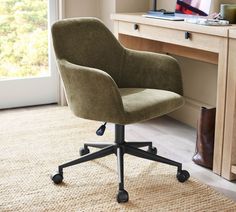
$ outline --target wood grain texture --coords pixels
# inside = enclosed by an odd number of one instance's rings
[[[218,64],[218,54],[212,52],[201,50],[196,49],[168,43],[165,43],[149,39],[147,39],[139,37],[131,36],[123,34],[119,34],[119,41],[126,47],[131,49],[147,51],[170,54],[181,56],[196,60],[213,64]]]
[[[119,34],[119,39],[120,43],[126,47],[131,49],[138,50],[154,52],[158,53],[162,52],[162,45],[164,45],[160,42],[152,40],[144,39],[140,37],[130,36],[123,34]]]
[[[228,62],[229,60],[227,85],[226,104],[225,126],[224,140],[223,151],[222,173],[223,177],[229,180],[235,180],[236,178],[236,172],[232,173],[231,172],[231,168],[233,164],[236,164],[236,50],[235,52],[236,46],[236,36],[235,38],[231,38],[229,41],[229,57]]]
[[[218,64],[218,54],[216,53],[211,52],[197,49],[186,47],[180,45],[176,45],[167,43],[164,43],[163,46],[162,51],[168,53],[176,55],[185,57],[196,60],[213,64]]]
[[[231,168],[231,172],[234,174],[236,174],[236,165],[233,165]]]
[[[120,21],[119,24],[119,33],[148,39],[155,40],[168,43],[187,47],[197,49],[218,53],[221,37],[217,36],[214,36],[210,34],[205,34],[198,32],[189,31],[186,27],[181,29],[182,30],[178,29],[169,28],[168,29],[169,25],[168,23],[168,27],[147,25],[134,22],[130,22]],[[190,35],[189,39],[185,39],[185,34],[186,32],[190,33]],[[134,29],[136,25],[137,29]]]
[[[228,39],[223,39],[223,37],[221,43],[220,41],[219,55],[218,72],[217,89],[216,116],[215,136],[214,153],[213,167],[213,171],[218,174],[221,175],[222,157],[224,133],[225,111],[226,91],[227,70],[228,52]]]

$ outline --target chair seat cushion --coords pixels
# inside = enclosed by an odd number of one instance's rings
[[[184,98],[176,93],[164,90],[153,89],[139,88],[120,88],[119,90],[123,101],[125,122],[127,122],[122,124],[129,124],[146,120],[166,114],[171,112],[181,107],[184,103]]]

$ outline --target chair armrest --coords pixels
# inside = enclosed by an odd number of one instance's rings
[[[166,55],[148,52],[137,51],[126,49],[126,56],[122,72],[121,86],[124,87],[152,88],[157,89],[161,89],[171,91],[182,95],[183,92],[182,87],[182,80],[180,68],[176,60],[172,57]]]
[[[58,60],[58,64],[60,72],[64,85],[69,106],[74,113],[76,115],[80,117],[93,120],[102,121],[112,122],[117,119],[117,117],[123,118],[124,110],[121,97],[117,86],[113,79],[105,72],[98,69],[81,66],[73,64],[65,60]]]

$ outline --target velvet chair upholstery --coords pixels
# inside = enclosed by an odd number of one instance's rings
[[[68,103],[70,108],[76,116],[87,119],[106,122],[110,122],[116,124],[116,133],[115,144],[109,149],[101,150],[101,156],[96,153],[90,157],[88,149],[89,144],[86,144],[82,153],[83,157],[70,163],[59,166],[59,173],[51,178],[57,183],[62,181],[62,168],[82,162],[86,161],[113,153],[117,155],[120,166],[118,171],[121,182],[119,182],[119,191],[123,194],[118,193],[117,202],[124,202],[128,201],[123,184],[123,154],[126,153],[152,160],[167,163],[178,167],[178,174],[183,174],[181,164],[163,158],[154,154],[148,153],[139,149],[135,150],[133,146],[139,147],[146,146],[153,148],[151,142],[137,143],[126,143],[124,139],[124,125],[140,122],[169,113],[181,107],[184,103],[181,74],[179,66],[176,60],[172,57],[165,55],[147,52],[135,51],[123,47],[101,21],[95,18],[79,18],[62,20],[54,24],[52,28],[53,43],[58,64],[59,71],[64,84]],[[189,177],[188,173],[182,181],[177,177],[179,181],[184,182]],[[107,147],[99,144],[94,147]]]
[[[171,112],[182,106],[184,102],[182,96],[182,84],[180,68],[176,60],[170,56],[146,52],[141,52],[127,49],[120,45],[120,44],[109,30],[97,19],[91,18],[90,19],[82,18],[61,21],[53,25],[52,31],[54,46],[62,79],[65,87],[68,103],[74,114],[80,117],[93,120],[110,122],[118,124],[129,124],[146,120]]]

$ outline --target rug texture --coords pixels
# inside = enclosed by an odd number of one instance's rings
[[[112,132],[107,131],[105,137],[96,137],[95,132],[100,123],[86,120],[80,119],[71,114],[67,107],[48,106],[46,107],[12,110],[0,112],[0,211],[31,211],[35,212],[40,211],[61,211],[65,212],[80,211],[110,211],[195,211],[236,211],[236,204],[207,186],[200,183],[191,177],[188,182],[181,184],[176,179],[176,168],[161,164],[125,155],[125,188],[129,193],[130,199],[128,203],[124,204],[117,204],[116,197],[118,182],[116,168],[116,156],[110,156],[68,168],[64,170],[64,183],[58,186],[53,184],[49,177],[51,172],[56,169],[59,164],[78,158],[79,154],[79,149],[85,141],[113,141],[113,136]]]

